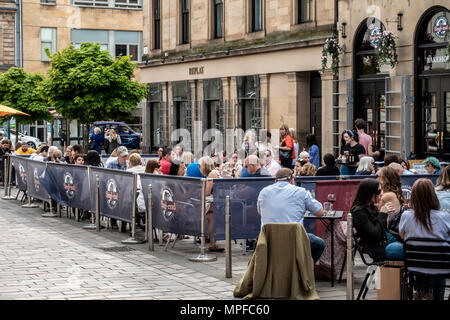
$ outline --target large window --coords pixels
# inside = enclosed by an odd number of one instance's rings
[[[153,33],[154,31],[153,42],[154,40],[153,47],[155,49],[160,49],[161,47],[161,31],[160,10],[160,0],[153,0],[153,14],[154,28]]]
[[[190,1],[188,0],[181,0],[181,44],[185,44],[189,43],[190,38],[189,35],[189,31],[190,27],[189,22],[189,15]]]
[[[261,129],[261,113],[259,91],[259,77],[256,75],[250,76],[237,77],[237,84],[239,105],[239,109],[238,115],[239,119],[238,123],[239,127],[245,131],[249,129]]]
[[[115,58],[120,55],[125,56],[131,56],[131,61],[140,61],[140,43],[141,43],[140,39],[141,35],[140,32],[118,31],[114,31]]]
[[[214,4],[214,38],[222,38],[223,36],[223,0],[212,0]]]
[[[298,23],[303,23],[312,21],[311,20],[311,5],[310,7],[311,0],[298,0]]]
[[[56,28],[41,28],[41,61],[50,61],[50,59],[45,51],[47,47],[50,51],[50,53],[54,53],[57,51],[56,40]]]
[[[262,21],[263,13],[262,15],[263,0],[251,0],[251,15],[252,21],[251,30],[252,32],[261,31],[263,28],[263,19]]]
[[[74,5],[86,7],[112,8],[131,9],[141,9],[142,7],[142,0],[72,0]]]
[[[73,29],[71,35],[71,40],[73,45],[78,48],[80,47],[81,43],[88,42],[99,43],[101,46],[101,50],[109,50],[113,57],[121,56],[131,56],[131,61],[141,61],[142,52],[142,36],[141,32],[123,31],[93,30]]]

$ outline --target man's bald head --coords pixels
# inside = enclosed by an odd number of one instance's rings
[[[261,167],[259,158],[255,155],[250,155],[245,159],[244,163],[248,172],[248,173],[252,175],[256,173],[257,170]]]
[[[388,165],[388,167],[394,168],[393,169],[400,175],[402,175],[404,171],[404,169],[401,165],[401,164],[394,162],[393,162]]]

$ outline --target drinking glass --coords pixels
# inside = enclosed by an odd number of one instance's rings
[[[330,210],[333,210],[333,204],[336,200],[336,195],[332,193],[333,194],[328,194],[327,198],[328,200],[329,203],[330,201]]]

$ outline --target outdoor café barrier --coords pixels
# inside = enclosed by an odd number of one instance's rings
[[[46,162],[39,161],[28,159],[26,159],[27,163],[26,168],[26,175],[27,193],[30,197],[38,199],[44,202],[48,202],[49,206],[49,212],[42,214],[42,217],[55,217],[58,215],[53,212],[53,206],[51,197],[45,188],[41,183],[41,177],[45,177],[45,173],[48,163]],[[21,170],[20,165],[19,166],[19,170]],[[19,160],[19,157],[15,158]],[[59,211],[59,205],[58,208]]]
[[[136,218],[137,176],[131,172],[93,167],[90,167],[90,185],[95,186],[96,192],[91,192],[91,208],[97,208],[96,195],[98,193],[99,200],[97,213],[98,211],[98,217],[103,216],[131,224],[131,238],[121,241],[125,244],[136,244],[145,242],[145,240],[140,240],[136,238],[135,222]],[[97,176],[99,180],[97,190],[96,183]],[[98,221],[95,229],[98,229]]]
[[[157,228],[169,233],[196,236],[201,237],[201,254],[190,258],[191,261],[214,261],[217,257],[205,254],[205,240],[207,227],[205,219],[206,185],[206,179],[148,174],[140,174],[143,195],[147,208],[147,212],[151,213],[150,222],[148,229]]]
[[[215,179],[213,187],[214,205],[214,213],[215,235],[216,240],[226,240],[226,197],[229,196],[230,209],[231,215],[230,219],[231,239],[255,239],[259,234],[261,230],[261,219],[257,209],[257,200],[260,192],[264,187],[274,184],[274,178],[241,178],[237,179]]]
[[[27,181],[28,177],[28,160],[29,156],[11,156],[12,161],[15,168],[16,176],[16,184],[19,190],[25,193],[27,197],[27,204],[22,205],[23,208],[36,208],[40,206],[31,202],[31,197],[28,191],[28,185]]]

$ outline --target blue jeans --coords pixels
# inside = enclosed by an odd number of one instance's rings
[[[310,233],[307,233],[307,234],[309,238],[311,250],[311,254],[314,261],[315,262],[319,259],[325,249],[326,245],[324,240]]]
[[[388,232],[386,232],[387,238],[387,246],[385,247],[386,259],[387,260],[395,261],[399,261],[403,260],[403,244],[397,241],[397,240],[393,235]]]

